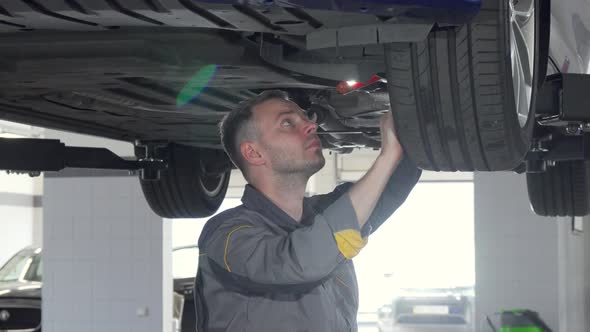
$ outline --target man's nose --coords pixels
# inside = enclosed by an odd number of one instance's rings
[[[312,121],[306,121],[306,124],[304,130],[306,135],[308,135],[312,134],[316,132],[318,127],[317,123],[316,123]]]

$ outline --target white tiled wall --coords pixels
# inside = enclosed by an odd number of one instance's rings
[[[34,208],[34,195],[37,194],[35,184],[39,180],[35,178],[31,178],[27,175],[7,175],[4,171],[0,171],[0,265],[2,265],[15,253],[26,246],[33,244],[38,244],[38,240],[35,235],[40,227],[39,219],[37,215],[41,208]]]
[[[100,332],[108,331],[143,332],[170,331],[172,326],[172,313],[171,309],[172,285],[170,266],[171,235],[170,222],[155,215],[145,201],[136,177],[106,177],[66,178],[46,177],[44,185],[44,241],[43,258],[44,262],[43,309],[43,332],[93,331]],[[147,316],[137,315],[143,309],[147,309]]]

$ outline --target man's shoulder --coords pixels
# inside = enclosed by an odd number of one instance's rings
[[[219,231],[223,231],[228,228],[236,227],[238,225],[249,225],[254,223],[257,216],[257,214],[243,205],[242,205],[225,210],[210,218],[206,223],[201,234],[199,241],[199,247],[215,233]]]
[[[230,220],[237,217],[241,214],[248,210],[247,209],[244,205],[241,205],[234,207],[223,211],[210,218],[207,222],[208,223],[215,222],[219,220]]]
[[[325,194],[319,194],[305,198],[306,203],[311,205],[313,208],[319,212],[329,205],[333,203],[352,187],[354,183],[350,182],[344,182],[335,187],[332,192]]]
[[[249,208],[244,205],[241,205],[236,207],[225,210],[212,217],[207,221],[207,225],[211,224],[214,225],[230,225],[237,222],[250,222],[254,221],[259,217],[259,213]]]

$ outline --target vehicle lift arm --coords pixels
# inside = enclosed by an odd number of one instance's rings
[[[68,168],[112,169],[119,170],[140,171],[141,179],[156,180],[159,176],[159,171],[167,168],[166,161],[152,157],[155,155],[155,149],[162,146],[157,144],[137,145],[146,148],[145,156],[136,160],[131,160],[122,158],[105,148],[71,147],[66,145],[58,140],[52,139],[6,138],[0,138],[0,169],[16,173],[27,173],[32,176],[36,176],[45,171],[58,171]]]

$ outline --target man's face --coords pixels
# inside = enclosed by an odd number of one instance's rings
[[[292,174],[299,173],[310,176],[317,172],[324,166],[325,162],[322,152],[321,143],[316,133],[317,124],[309,120],[306,114],[298,105],[293,102],[280,99],[272,99],[255,106],[253,113],[259,133],[258,142],[263,154],[275,172],[281,174]]]

